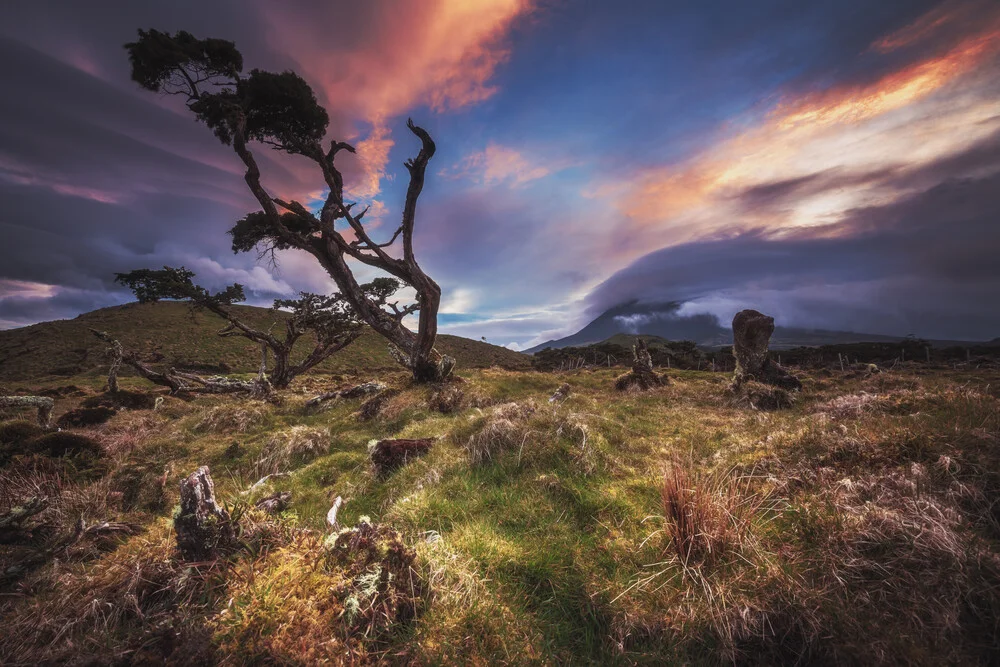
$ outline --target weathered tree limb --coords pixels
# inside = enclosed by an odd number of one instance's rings
[[[154,370],[141,361],[137,353],[124,350],[120,343],[106,332],[90,329],[95,336],[111,345],[111,350],[120,355],[119,359],[130,366],[142,377],[158,385],[169,387],[171,394],[182,393],[201,393],[216,394],[247,393],[253,396],[264,396],[260,392],[266,389],[270,394],[270,385],[261,383],[259,375],[256,381],[247,381],[221,376],[204,377],[172,368],[167,372],[163,373]]]
[[[20,504],[11,508],[8,512],[0,515],[0,529],[9,529],[18,527],[24,520],[42,512],[49,506],[49,500],[45,497],[34,496],[27,499]]]
[[[51,397],[33,396],[0,396],[0,408],[35,408],[37,411],[37,419],[40,426],[47,429],[50,425],[51,419],[51,414],[54,407],[54,401]]]
[[[337,520],[337,515],[344,501],[341,496],[337,496],[331,508],[328,512],[326,517],[326,521],[329,527],[334,531],[339,531],[340,526]]]
[[[306,404],[307,408],[315,407],[326,401],[337,399],[351,399],[376,394],[386,389],[386,385],[380,382],[375,381],[371,381],[354,386],[347,389],[323,393],[312,398]]]

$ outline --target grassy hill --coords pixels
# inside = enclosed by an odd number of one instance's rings
[[[259,346],[239,337],[220,337],[214,334],[225,324],[221,318],[204,311],[194,311],[186,304],[176,302],[134,303],[92,311],[74,319],[49,322],[0,332],[0,382],[85,375],[94,376],[106,373],[105,345],[89,332],[89,328],[108,331],[128,348],[138,350],[149,357],[161,359],[160,363],[179,367],[192,366],[228,368],[235,373],[254,372],[259,361]],[[458,359],[458,369],[497,366],[522,369],[530,364],[528,356],[504,348],[455,336],[439,335],[437,349]],[[367,332],[350,346],[318,367],[312,372],[351,374],[398,367],[388,354],[385,340],[372,332]],[[277,320],[269,309],[248,306],[235,306],[240,316],[255,327],[266,329]],[[296,352],[304,357],[313,344],[307,336],[297,343]],[[281,332],[279,322],[275,330]]]

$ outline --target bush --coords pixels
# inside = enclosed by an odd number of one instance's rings
[[[523,445],[529,434],[525,421],[537,410],[534,401],[529,401],[522,403],[507,403],[496,406],[485,420],[478,432],[474,433],[465,444],[472,465],[480,465],[492,460],[503,452],[519,448]]]
[[[8,422],[0,423],[0,446],[19,445],[35,437],[42,435],[45,431],[39,426],[31,422],[18,420]]]
[[[90,408],[78,408],[70,411],[64,414],[58,419],[57,424],[60,428],[76,428],[102,424],[106,422],[118,412],[116,408],[104,406]]]
[[[117,392],[109,392],[89,397],[82,402],[83,408],[96,408],[100,407],[119,408],[134,410],[149,410],[154,408],[157,395],[121,390]]]
[[[78,456],[91,457],[99,457],[103,455],[103,449],[97,441],[83,435],[61,431],[45,434],[32,439],[25,444],[26,452],[52,457]]]
[[[43,435],[46,431],[34,423],[20,420],[7,422],[0,424],[0,466],[6,465],[14,456],[29,453],[28,442]]]

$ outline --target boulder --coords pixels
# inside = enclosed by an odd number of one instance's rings
[[[736,367],[732,387],[736,391],[746,382],[753,381],[778,387],[788,390],[801,390],[801,382],[779,365],[770,359],[768,345],[774,330],[774,319],[755,310],[743,310],[736,314],[732,323],[734,339],[733,354],[736,360]]]

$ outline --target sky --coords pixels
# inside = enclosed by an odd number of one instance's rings
[[[173,98],[149,93],[131,82],[124,44],[147,28],[234,40],[248,69],[295,70],[310,83],[331,117],[328,138],[354,142],[358,155],[339,158],[350,198],[369,205],[375,239],[387,238],[398,224],[408,177],[402,163],[420,148],[404,125],[408,116],[431,133],[438,145],[417,210],[415,243],[418,261],[443,288],[440,331],[521,349],[574,332],[603,311],[622,303],[679,304],[682,315],[709,313],[724,322],[748,306],[772,314],[779,325],[970,340],[1000,337],[1000,3],[995,0],[760,1],[724,0],[284,0],[177,0],[173,2],[8,0],[0,12],[0,329],[63,318],[132,300],[113,280],[115,271],[185,265],[210,290],[241,282],[255,305],[302,291],[329,292],[337,288],[310,256],[292,250],[279,253],[277,267],[231,250],[226,230],[255,207],[236,157]],[[313,202],[323,195],[322,180],[308,161],[256,146],[266,186],[273,195]]]

